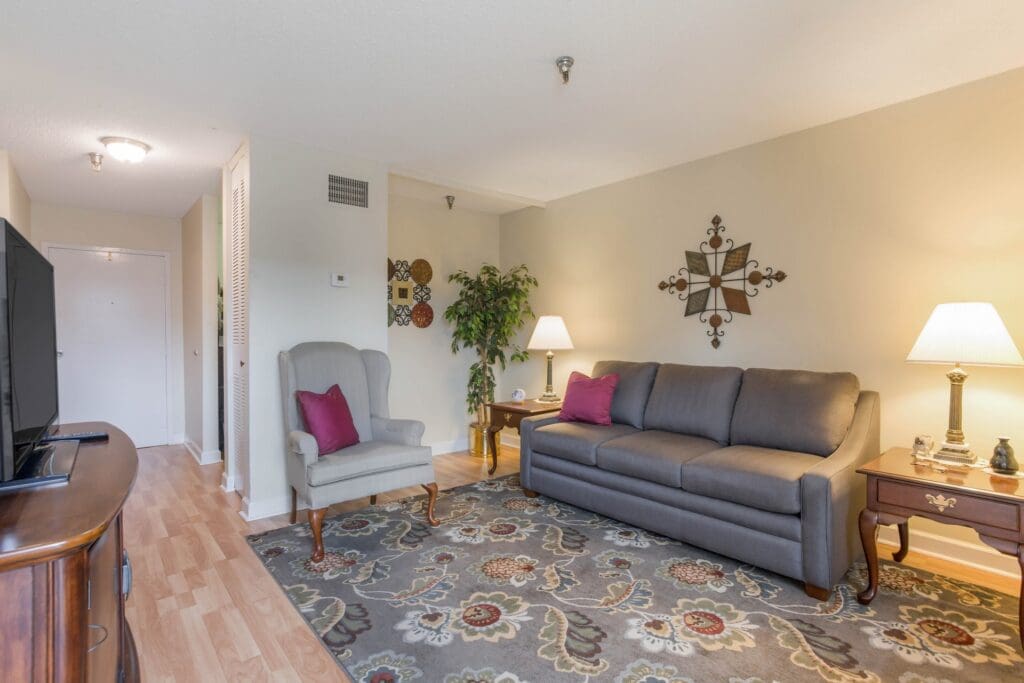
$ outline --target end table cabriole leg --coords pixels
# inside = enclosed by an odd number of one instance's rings
[[[490,425],[487,429],[487,436],[491,454],[491,463],[488,469],[488,475],[493,475],[497,468],[498,450],[498,443],[497,434],[501,431],[501,426]]]
[[[865,605],[870,603],[876,595],[878,586],[879,572],[877,546],[876,542],[877,538],[878,513],[865,507],[861,512],[859,518],[859,529],[867,565],[869,581],[867,587],[857,595],[858,602]]]
[[[1022,575],[1019,605],[1018,624],[1018,632],[1022,649],[1024,649],[1024,544],[1018,546],[1018,560]]]
[[[892,557],[895,562],[901,562],[906,556],[909,550],[909,531],[907,522],[898,523],[898,528],[900,544],[899,550],[893,553]]]

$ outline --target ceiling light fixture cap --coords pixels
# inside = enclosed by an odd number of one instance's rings
[[[117,160],[135,163],[142,161],[151,149],[149,145],[145,143],[131,138],[107,136],[100,138],[100,142],[104,145],[108,153]]]
[[[569,83],[570,71],[574,63],[574,58],[570,56],[562,56],[557,59],[555,63],[562,76],[563,84]]]

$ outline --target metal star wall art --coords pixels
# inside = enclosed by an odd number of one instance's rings
[[[710,326],[707,332],[713,348],[719,348],[724,332],[721,326],[732,321],[734,314],[751,315],[749,298],[758,295],[760,286],[770,288],[787,277],[785,272],[768,267],[761,269],[757,260],[748,259],[751,242],[735,247],[733,240],[722,236],[726,229],[719,216],[715,215],[707,232],[710,238],[699,245],[699,251],[686,251],[686,265],[680,268],[677,273],[660,282],[658,288],[676,296],[686,303],[684,316],[698,315],[701,322]]]

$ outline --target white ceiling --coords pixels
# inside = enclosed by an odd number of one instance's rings
[[[302,2],[175,0],[171,2],[6,0],[0,3],[0,147],[7,148],[33,200],[179,217],[201,192],[217,190],[218,169],[247,132],[274,135],[389,163],[409,176],[544,201],[949,87],[1024,65],[1024,3],[1019,0],[506,0],[306,0]],[[103,134],[138,137],[154,146],[150,158],[135,168],[108,161],[102,174],[92,174],[86,156]],[[562,86],[552,61],[563,53],[577,58],[570,85]]]
[[[501,193],[495,191],[450,183],[438,182],[392,173],[389,177],[389,194],[435,203],[440,207],[446,205],[446,196],[455,196],[454,206],[460,209],[499,215],[531,206],[544,207],[543,202]]]

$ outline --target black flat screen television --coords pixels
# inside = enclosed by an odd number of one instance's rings
[[[3,253],[0,257],[0,267],[3,271],[0,281],[0,402],[0,425],[3,434],[0,440],[0,483],[17,478],[42,438],[46,436],[58,417],[56,325],[54,277],[53,266],[9,223],[0,217],[0,226],[3,230]]]

